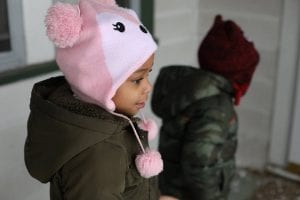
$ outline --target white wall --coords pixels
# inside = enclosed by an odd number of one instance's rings
[[[39,81],[51,76],[56,76],[58,72],[50,74],[21,81],[12,84],[0,86],[0,111],[1,115],[0,128],[0,200],[44,200],[49,199],[48,190],[49,190],[47,185],[42,184],[30,177],[25,167],[24,160],[24,144],[27,133],[26,125],[29,112],[29,104],[31,88],[35,82]]]
[[[44,21],[47,10],[52,3],[52,0],[32,1],[23,0],[24,26],[25,35],[26,55],[27,64],[32,64],[49,61],[54,59],[54,49],[53,45],[47,38],[44,23]]]

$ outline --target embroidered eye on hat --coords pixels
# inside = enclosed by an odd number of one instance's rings
[[[115,110],[115,105],[112,99],[116,91],[122,83],[148,59],[156,50],[157,46],[151,35],[139,20],[135,12],[130,9],[119,7],[114,0],[79,0],[79,4],[57,3],[49,8],[45,21],[48,37],[56,46],[56,60],[59,67],[65,76],[73,91],[78,98],[84,101],[98,105],[111,112]]]

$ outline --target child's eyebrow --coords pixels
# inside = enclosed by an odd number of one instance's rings
[[[150,68],[142,68],[134,72],[135,73],[141,73],[147,71],[152,71],[152,67]]]

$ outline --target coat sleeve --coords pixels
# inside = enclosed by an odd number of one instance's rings
[[[184,178],[187,184],[188,192],[192,199],[211,199],[220,198],[220,196],[223,192],[225,179],[223,171],[226,167],[231,159],[233,160],[236,148],[236,138],[232,136],[229,130],[229,118],[228,114],[220,109],[213,109],[211,108],[198,115],[194,116],[186,126],[185,132],[184,143],[182,150],[181,161]]]
[[[119,200],[123,199],[121,194],[123,193],[125,187],[126,159],[125,152],[119,147],[113,144],[106,142],[101,142],[80,153],[66,164],[61,171],[62,175],[62,188],[65,200]]]

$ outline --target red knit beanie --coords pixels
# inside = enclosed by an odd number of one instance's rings
[[[224,22],[221,15],[217,15],[213,25],[202,42],[199,48],[198,53],[198,60],[201,68],[215,73],[223,76],[229,80],[232,84],[235,91],[235,104],[238,105],[241,97],[245,94],[251,82],[252,76],[259,61],[259,54],[255,48],[253,43],[248,41],[243,34],[243,32],[239,26],[234,22],[230,20]]]

